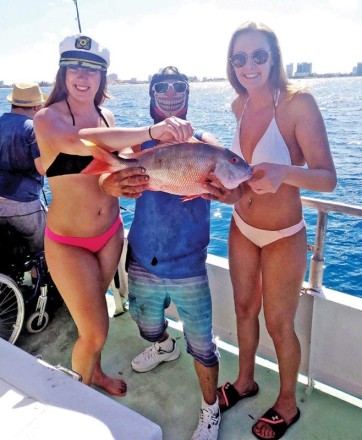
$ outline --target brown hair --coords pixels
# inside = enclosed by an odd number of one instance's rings
[[[291,84],[289,82],[284,69],[279,42],[275,33],[267,26],[265,24],[253,22],[245,22],[234,31],[229,44],[227,56],[227,76],[230,83],[234,89],[238,94],[242,94],[246,93],[246,89],[241,85],[235,73],[234,67],[231,65],[230,58],[233,54],[235,40],[241,35],[252,32],[259,32],[264,34],[270,46],[271,55],[273,62],[270,72],[269,77],[270,84],[273,89],[279,89],[283,90],[291,88]]]
[[[68,92],[65,81],[66,75],[66,67],[59,67],[56,77],[55,83],[53,88],[46,103],[45,102],[45,107],[48,107],[53,104],[61,101],[67,99]],[[106,71],[101,71],[101,78],[99,88],[95,96],[94,100],[94,104],[98,107],[104,102],[105,98],[110,98],[106,91],[107,86]]]

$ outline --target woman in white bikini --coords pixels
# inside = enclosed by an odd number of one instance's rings
[[[239,349],[239,375],[233,384],[227,383],[218,389],[221,409],[225,411],[241,399],[255,395],[258,391],[258,386],[254,380],[255,356],[259,340],[259,313],[263,304],[266,325],[275,347],[279,365],[280,391],[274,404],[253,426],[252,432],[259,439],[277,439],[283,436],[287,429],[298,420],[300,414],[296,400],[296,387],[300,358],[300,345],[294,329],[294,321],[300,293],[306,270],[307,241],[299,188],[315,191],[332,191],[336,185],[336,175],[323,120],[315,100],[308,92],[295,89],[288,81],[284,72],[279,44],[275,33],[265,25],[253,23],[245,23],[233,33],[228,50],[228,79],[238,95],[231,106],[237,120],[237,129],[231,149],[253,165],[253,177],[235,190],[229,192],[211,175],[212,185],[207,185],[211,199],[235,204],[229,238],[229,250],[230,270],[234,293]]]

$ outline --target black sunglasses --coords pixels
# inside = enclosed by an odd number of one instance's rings
[[[171,86],[176,93],[181,93],[186,91],[188,86],[186,82],[180,81],[176,81],[172,83],[162,82],[155,83],[153,86],[153,90],[158,93],[166,93],[169,89]]]
[[[231,55],[230,61],[234,68],[239,68],[243,67],[246,63],[249,57],[250,56],[256,64],[260,65],[265,64],[268,60],[271,53],[271,52],[264,49],[258,49],[254,51],[249,55],[243,52],[237,53],[232,56]]]

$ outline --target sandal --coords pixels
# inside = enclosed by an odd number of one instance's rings
[[[299,420],[300,416],[300,411],[297,407],[297,412],[295,416],[291,420],[288,425],[285,421],[273,408],[270,408],[262,417],[258,419],[258,422],[255,423],[252,428],[252,432],[254,436],[261,440],[265,440],[268,439],[272,440],[276,440],[280,439],[291,426]],[[269,438],[263,437],[256,433],[254,429],[259,421],[262,421],[266,423],[272,429],[274,433],[274,437]]]
[[[225,404],[219,406],[221,413],[229,409],[235,405],[239,401],[246,398],[251,397],[257,394],[259,390],[258,384],[254,381],[255,387],[253,390],[246,392],[240,395],[233,385],[229,382],[226,382],[225,384],[217,388],[217,391],[223,396]]]

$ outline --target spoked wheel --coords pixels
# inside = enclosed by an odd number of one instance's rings
[[[30,333],[38,333],[42,331],[48,324],[49,320],[49,316],[47,312],[42,313],[44,314],[40,318],[40,312],[37,311],[30,315],[26,322],[26,330]]]
[[[0,337],[8,341],[13,344],[15,343],[22,329],[25,312],[24,300],[22,294],[17,285],[10,277],[0,274]]]

